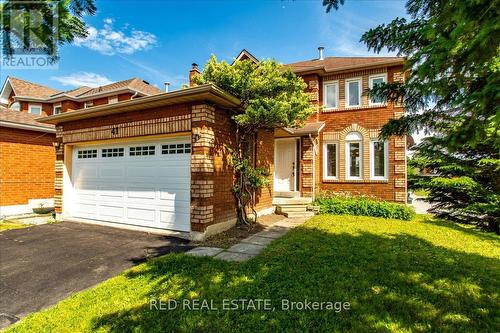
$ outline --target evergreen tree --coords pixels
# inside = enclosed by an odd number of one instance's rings
[[[381,136],[412,134],[419,129],[433,134],[416,147],[415,164],[423,168],[432,168],[438,173],[437,177],[420,179],[413,184],[430,191],[429,201],[436,203],[436,212],[451,219],[478,224],[499,233],[500,177],[500,37],[499,0],[466,0],[458,1],[436,0],[407,0],[406,7],[409,18],[397,18],[387,24],[383,24],[364,33],[360,40],[377,53],[384,48],[407,58],[406,67],[407,73],[405,82],[379,85],[367,93],[394,101],[404,102],[406,115],[399,119],[393,119],[383,127]],[[338,8],[344,0],[324,0],[327,11]]]

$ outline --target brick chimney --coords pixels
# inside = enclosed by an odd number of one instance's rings
[[[200,75],[200,70],[199,72],[198,66],[195,62],[194,64],[193,62],[192,67],[189,72],[189,87],[193,87],[196,86],[193,79],[195,76]]]

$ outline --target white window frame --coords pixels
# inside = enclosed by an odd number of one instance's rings
[[[370,75],[369,78],[369,88],[372,89],[373,89],[373,80],[375,79],[382,78],[384,83],[387,83],[387,73],[382,73],[384,74],[380,74]],[[385,105],[386,103],[385,101],[380,103],[373,103],[372,100],[371,96],[369,96],[369,105],[372,106]]]
[[[13,110],[14,111],[21,111],[21,103],[17,101],[13,102],[9,107],[9,109]],[[14,106],[15,105],[17,106]]]
[[[29,104],[28,111],[31,114],[35,114],[32,112],[32,108],[36,107],[40,109],[40,114],[36,114],[34,115],[38,115],[42,116],[43,110],[42,105],[40,104]]]
[[[323,144],[323,180],[338,180],[339,170],[339,145],[338,141],[325,141]],[[336,176],[328,176],[328,151],[327,146],[332,144],[336,146],[336,157],[335,155],[336,163]]]
[[[118,102],[118,96],[112,96],[108,97],[108,104],[113,104]]]
[[[84,108],[88,108],[93,107],[93,101],[85,101],[84,104]]]
[[[323,82],[323,110],[327,111],[330,110],[338,110],[339,108],[339,82],[340,81],[337,80],[333,81],[327,81]],[[327,86],[331,86],[329,85],[333,85],[336,87],[335,102],[336,105],[333,107],[328,107],[326,106],[327,100]]]
[[[350,108],[361,107],[362,105],[362,80],[361,76],[356,78],[345,79],[345,106],[346,108]],[[349,102],[350,98],[349,91],[349,83],[351,83],[352,82],[358,82],[359,86],[358,92],[358,96],[359,104],[355,105],[350,105]]]
[[[54,105],[53,106],[53,113],[54,115],[61,114],[62,112],[62,104],[56,104]],[[56,112],[56,108],[60,108],[60,110],[57,114]]]
[[[388,141],[386,140],[380,140],[376,139],[370,141],[370,179],[375,180],[388,180],[388,169],[389,160]],[[380,141],[384,142],[384,176],[375,176],[374,173],[375,170],[374,165],[375,160],[374,149],[374,143],[377,142],[382,142]]]
[[[346,179],[349,180],[362,180],[363,178],[363,137],[361,133],[357,132],[354,132],[358,134],[359,134],[360,138],[355,140],[346,138],[348,137],[350,133],[346,136],[345,149],[345,155],[346,169],[345,167],[346,173]],[[360,164],[359,177],[357,176],[351,176],[350,173],[351,172],[350,167],[351,162],[350,149],[350,144],[352,143],[359,143]]]

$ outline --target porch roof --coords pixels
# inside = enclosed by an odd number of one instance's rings
[[[323,128],[325,126],[325,122],[320,121],[318,122],[310,123],[306,123],[303,127],[299,128],[291,128],[287,127],[283,128],[284,131],[291,135],[295,136],[299,136],[311,134],[319,134],[319,133]]]

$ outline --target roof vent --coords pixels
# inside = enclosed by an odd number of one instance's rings
[[[320,46],[319,48],[318,46],[319,56],[318,60],[324,60],[324,54],[323,56],[324,47]]]
[[[169,82],[164,82],[165,92],[169,92],[169,88],[170,84]]]

